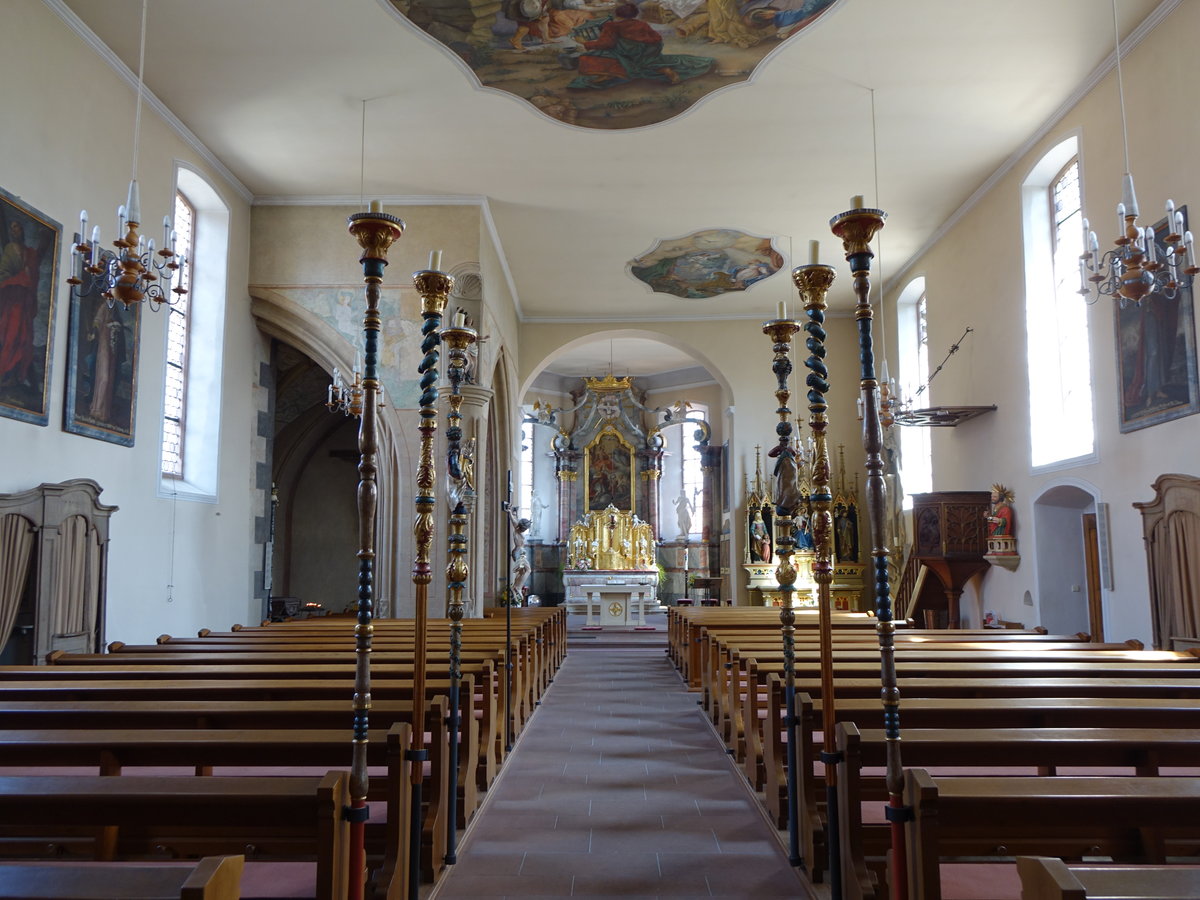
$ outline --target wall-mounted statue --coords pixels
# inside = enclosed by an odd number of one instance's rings
[[[997,483],[992,485],[990,497],[990,506],[984,518],[987,525],[988,537],[988,550],[984,558],[993,564],[1013,571],[1018,567],[1020,558],[1017,549],[1015,533],[1015,516],[1013,508],[1013,493],[1003,484]]]

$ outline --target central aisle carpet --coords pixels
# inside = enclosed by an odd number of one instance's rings
[[[658,646],[644,649],[581,647],[576,643],[498,779],[458,855],[458,863],[435,891],[438,900],[505,897],[722,898],[812,897],[806,877],[795,872],[743,779],[734,769],[695,701]]]

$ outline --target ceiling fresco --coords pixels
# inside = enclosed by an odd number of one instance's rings
[[[678,238],[660,240],[650,251],[628,263],[630,273],[658,293],[670,294],[687,299],[707,299],[726,293],[746,290],[749,286],[774,274],[783,266],[783,257],[773,246],[770,238],[757,236],[733,229],[706,229]]]
[[[678,116],[709,94],[750,79],[759,63],[780,45],[818,20],[837,0],[574,0],[389,0],[394,9],[429,36],[446,46],[471,70],[482,86],[515,95],[554,120],[582,128],[625,129],[652,125]]]

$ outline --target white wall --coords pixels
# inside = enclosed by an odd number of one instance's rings
[[[929,302],[930,358],[935,366],[968,324],[977,329],[931,387],[933,404],[998,404],[998,411],[953,429],[933,430],[934,490],[986,490],[998,480],[1015,490],[1020,567],[1013,573],[994,567],[983,578],[979,604],[1005,618],[1031,625],[1051,623],[1029,619],[1039,607],[1038,563],[1032,512],[1034,499],[1065,474],[1097,486],[1100,502],[1110,503],[1114,585],[1105,598],[1107,639],[1151,641],[1147,575],[1140,514],[1131,505],[1152,498],[1151,484],[1162,472],[1200,473],[1195,454],[1200,436],[1200,416],[1192,416],[1127,434],[1119,433],[1113,303],[1105,299],[1088,309],[1096,403],[1097,461],[1062,472],[1033,472],[1030,465],[1020,185],[1034,165],[1050,149],[1072,133],[1080,133],[1084,210],[1105,247],[1114,238],[1123,164],[1115,74],[1108,75],[933,246],[913,262],[909,273],[926,275]],[[1191,37],[1200,32],[1200,3],[1183,3],[1122,62],[1129,116],[1130,153],[1145,225],[1157,220],[1167,197],[1200,210],[1200,172],[1194,164],[1200,142],[1200,118],[1181,114],[1162,100],[1164,86],[1195,84],[1200,68]],[[1035,599],[1033,610],[1021,601],[1026,591]],[[1043,554],[1056,552],[1052,543],[1039,548]]]
[[[251,544],[255,511],[249,504],[256,471],[250,461],[253,424],[250,387],[258,374],[251,368],[252,337],[246,292],[248,205],[232,186],[222,181],[200,155],[151,111],[143,108],[139,178],[144,216],[153,223],[171,210],[175,159],[182,160],[204,174],[232,210],[218,497],[216,504],[163,500],[156,497],[166,312],[143,312],[134,446],[130,448],[65,433],[62,429],[66,368],[69,295],[61,277],[56,301],[48,426],[43,428],[0,417],[0,493],[78,477],[94,478],[104,489],[101,501],[121,507],[112,519],[109,572],[107,637],[143,643],[162,633],[188,634],[203,626],[223,627],[260,618],[260,603],[251,596],[256,547]],[[68,268],[70,238],[78,226],[79,209],[86,208],[111,240],[117,205],[124,202],[130,173],[135,92],[39,0],[15,0],[6,4],[0,38],[0,79],[9,86],[0,100],[0,186],[64,225],[60,271]]]

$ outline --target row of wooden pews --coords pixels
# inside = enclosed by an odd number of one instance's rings
[[[448,843],[471,819],[507,753],[505,710],[510,710],[512,733],[520,733],[566,653],[566,616],[561,609],[514,609],[510,627],[498,619],[465,619],[458,685],[461,728],[450,733],[449,620],[429,621],[423,743],[430,753],[421,773],[423,809],[412,810],[413,682],[414,623],[404,620],[377,620],[373,627],[366,873],[351,870],[346,819],[355,651],[354,618],[331,618],[208,631],[195,638],[162,637],[153,645],[112,644],[106,654],[53,654],[48,666],[0,669],[0,824],[0,859],[63,858],[67,859],[136,860],[243,854],[249,870],[268,860],[311,860],[317,898],[344,898],[349,878],[367,878],[368,896],[393,898],[409,895],[409,841],[420,828],[420,876],[434,882],[444,870]],[[452,746],[459,762],[451,772]]]
[[[1147,652],[1138,643],[1094,644],[1085,636],[1014,630],[923,630],[904,624],[895,631],[895,655],[900,694],[901,747],[906,776],[908,897],[932,900],[945,896],[1020,896],[1016,855],[1044,856],[1079,863],[1096,857],[1125,864],[1200,863],[1200,825],[1184,814],[1200,792],[1200,659],[1189,653]],[[877,638],[860,617],[836,617],[832,641],[838,815],[828,815],[822,753],[824,716],[816,616],[797,615],[795,666],[797,692],[798,824],[803,859],[815,881],[827,878],[831,820],[836,823],[843,897],[879,900],[888,896],[890,828],[886,820],[885,756]],[[786,743],[783,652],[777,609],[672,610],[672,657],[777,825],[787,825]],[[985,875],[961,875],[963,859],[990,861]],[[984,893],[971,893],[973,881],[990,885]],[[996,878],[1007,884],[1010,893],[995,893]]]

